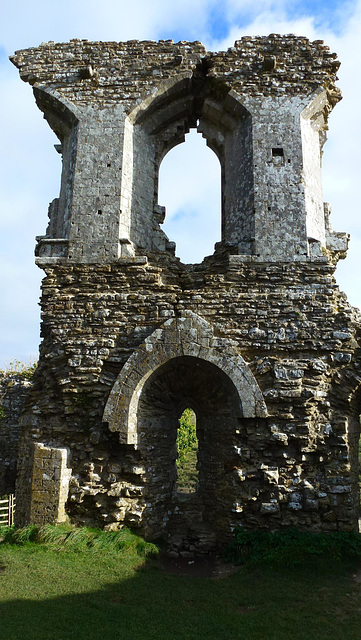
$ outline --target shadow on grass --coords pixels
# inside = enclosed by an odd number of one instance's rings
[[[74,561],[76,575],[72,574],[71,557],[65,562],[62,579],[44,571],[37,581],[33,572],[40,555],[28,553],[23,556],[24,580],[18,594],[4,601],[4,590],[7,578],[11,581],[9,564],[0,577],[0,638],[6,640],[97,640],[119,639],[136,640],[214,640],[259,640],[265,638],[272,640],[359,640],[361,620],[360,599],[360,586],[350,578],[350,572],[341,568],[320,572],[313,569],[297,571],[245,570],[221,580],[180,576],[164,572],[154,560],[146,562],[140,569],[128,571],[128,575],[116,575],[115,567],[108,565],[109,581],[98,589],[96,558],[88,568],[85,563],[79,568]],[[40,596],[39,579],[48,581],[48,597]],[[103,561],[99,561],[99,573],[103,576],[107,568]],[[77,582],[78,572],[82,573],[81,587]]]

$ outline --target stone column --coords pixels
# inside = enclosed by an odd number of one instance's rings
[[[48,523],[58,523],[66,521],[65,503],[67,501],[71,469],[67,467],[68,452],[66,448],[62,448],[48,447],[41,443],[35,443],[34,448],[31,493],[30,516],[29,521],[33,524],[42,525]]]

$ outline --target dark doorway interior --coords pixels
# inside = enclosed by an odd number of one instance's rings
[[[239,395],[230,379],[220,368],[209,362],[199,358],[184,356],[174,358],[158,368],[149,378],[144,387],[138,406],[138,433],[140,449],[146,458],[149,475],[146,510],[144,520],[147,531],[154,535],[188,535],[192,532],[193,539],[202,537],[205,547],[211,538],[214,543],[229,530],[229,521],[234,495],[231,478],[227,470],[226,460],[230,459],[241,412]],[[179,427],[179,416],[191,406],[196,415],[196,433],[198,441],[197,469],[198,477],[196,491],[179,492],[177,466],[177,434]]]

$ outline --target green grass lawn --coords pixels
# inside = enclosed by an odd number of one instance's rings
[[[2,543],[0,549],[0,640],[118,640],[186,640],[361,640],[361,587],[353,577],[358,568],[349,564],[334,563],[311,564],[307,567],[277,570],[262,566],[241,568],[239,572],[222,579],[183,576],[164,572],[157,558],[144,558],[134,546],[120,551],[92,548],[81,551],[61,546],[53,548],[45,544],[26,543],[22,546]]]

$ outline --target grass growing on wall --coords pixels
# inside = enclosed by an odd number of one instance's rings
[[[15,359],[7,364],[4,369],[0,370],[0,373],[6,376],[16,375],[25,380],[32,380],[34,376],[38,363],[35,359],[32,359],[28,362],[23,362]]]

